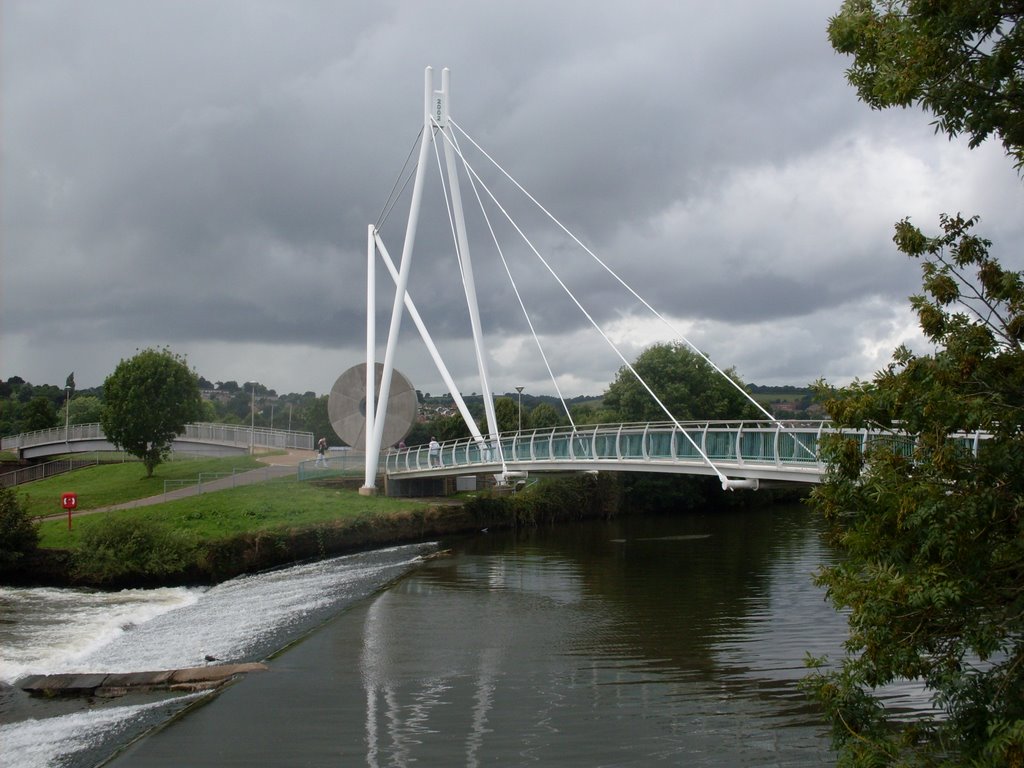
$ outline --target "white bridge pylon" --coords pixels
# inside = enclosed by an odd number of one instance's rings
[[[366,397],[366,458],[364,483],[360,493],[374,495],[399,332],[407,310],[478,447],[495,455],[501,466],[499,483],[521,474],[509,471],[497,426],[493,392],[491,388],[456,160],[460,158],[476,198],[483,211],[478,185],[487,194],[528,247],[659,406],[726,489],[757,487],[755,481],[727,477],[690,436],[547,262],[463,157],[453,128],[458,129],[521,192],[636,299],[672,331],[673,337],[683,341],[754,404],[769,420],[781,424],[741,387],[654,309],[522,187],[455,123],[450,114],[450,70],[442,69],[440,90],[435,90],[433,68],[427,67],[424,74],[424,116],[409,212],[400,262],[396,266],[374,224],[367,227]],[[458,263],[470,318],[477,367],[489,433],[484,435],[473,418],[410,296],[408,286],[423,192],[429,149],[440,139],[444,153],[444,171],[442,177]],[[375,397],[376,343],[376,264],[379,255],[396,286],[379,391]],[[494,242],[542,356],[572,429],[572,418],[496,238]],[[484,211],[493,238],[494,230]]]

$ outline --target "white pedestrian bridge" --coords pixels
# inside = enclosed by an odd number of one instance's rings
[[[313,433],[250,427],[242,425],[203,423],[193,423],[185,425],[185,431],[173,441],[172,450],[183,453],[202,455],[221,456],[246,453],[256,449],[288,449],[313,450]],[[1,449],[17,452],[20,459],[32,459],[65,454],[117,450],[104,433],[99,422],[40,430],[2,438]]]
[[[520,478],[531,472],[622,471],[718,476],[725,489],[756,488],[767,482],[820,484],[827,469],[817,450],[824,435],[836,432],[829,421],[713,421],[612,424],[544,429],[502,435],[490,441],[470,437],[443,443],[437,456],[432,458],[427,445],[391,450],[383,459],[388,479],[399,480],[492,472],[501,479]],[[910,457],[914,440],[891,431],[866,430],[841,430],[863,448],[883,442]],[[979,442],[987,437],[984,432],[952,436],[967,450],[977,453]]]

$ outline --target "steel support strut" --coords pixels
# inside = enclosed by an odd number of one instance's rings
[[[424,124],[402,254],[392,311],[379,396],[373,419],[373,433],[367,432],[364,485],[360,492],[369,495],[375,492],[376,476],[394,365],[394,358],[404,310],[404,300],[407,290],[409,272],[421,205],[428,148],[431,142],[431,101],[433,82],[432,68],[427,66],[424,73]],[[368,304],[372,301],[369,297],[375,289],[375,285],[370,284],[368,275]],[[368,368],[375,368],[375,361],[372,357],[366,361]],[[367,382],[372,378],[368,374]],[[368,344],[370,338],[368,328]]]

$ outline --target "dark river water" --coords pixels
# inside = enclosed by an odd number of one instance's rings
[[[9,687],[0,699],[0,765],[98,765],[114,755],[113,766],[480,766],[817,766],[834,764],[822,718],[797,689],[806,652],[838,654],[847,629],[811,582],[811,574],[829,558],[814,514],[801,506],[765,510],[619,519],[508,533],[485,533],[444,546],[451,550],[429,558],[432,547],[402,547],[247,577],[207,590],[162,590],[119,594],[81,618],[118,612],[101,630],[92,625],[73,639],[91,646],[81,653],[50,647],[52,627],[13,634],[12,626],[29,624],[63,599],[67,615],[78,594],[63,590],[2,590],[0,628],[0,674],[9,682],[31,671],[155,669],[200,664],[206,652],[225,660],[269,659],[269,671],[250,675],[214,695],[136,697],[93,704],[33,701]]]

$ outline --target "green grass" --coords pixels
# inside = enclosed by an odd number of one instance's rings
[[[13,462],[18,460],[17,453],[10,451],[0,451],[0,461]]]
[[[195,479],[200,473],[230,472],[234,469],[249,469],[265,466],[251,456],[241,455],[230,457],[174,460],[160,464],[152,477],[147,478],[144,465],[136,461],[90,467],[16,487],[19,500],[30,518],[62,513],[61,494],[74,491],[78,497],[78,511],[85,511],[164,493],[164,480],[182,480]]]
[[[366,515],[388,514],[423,507],[423,502],[394,499],[382,496],[363,496],[354,491],[322,487],[292,479],[279,479],[140,508],[75,517],[69,532],[66,520],[42,521],[39,526],[41,547],[77,549],[83,532],[103,518],[110,516],[130,516],[145,520],[158,520],[203,542],[214,542],[229,539],[240,534],[292,528]]]

